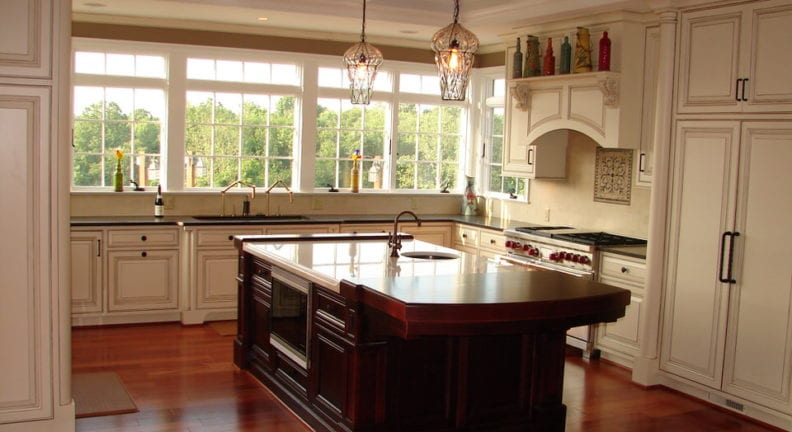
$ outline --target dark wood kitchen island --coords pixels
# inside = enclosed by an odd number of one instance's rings
[[[452,259],[391,258],[385,236],[332,234],[308,236],[248,236],[235,239],[239,252],[239,329],[234,348],[234,364],[250,372],[317,431],[564,431],[566,411],[562,398],[566,330],[574,326],[615,320],[624,315],[630,291],[554,272],[526,271],[522,268],[500,265],[479,257],[417,241],[404,240],[402,253],[420,251],[456,255]]]

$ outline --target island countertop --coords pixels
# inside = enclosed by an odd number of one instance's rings
[[[390,249],[382,236],[351,235],[338,240],[338,233],[306,236],[240,236],[243,251],[262,258],[320,286],[380,310],[401,323],[397,333],[401,336],[434,333],[430,328],[442,326],[444,333],[449,325],[459,326],[461,331],[467,325],[522,323],[523,327],[530,326],[530,322],[553,323],[569,327],[603,321],[611,321],[623,315],[624,308],[629,302],[629,291],[587,279],[549,271],[528,271],[523,266],[514,266],[416,240],[404,240],[400,258],[390,258]],[[441,252],[456,255],[455,259],[422,259],[403,256],[405,252],[415,251]]]

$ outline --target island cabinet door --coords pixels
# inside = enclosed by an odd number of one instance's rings
[[[272,371],[272,348],[270,344],[270,317],[272,301],[272,292],[269,269],[253,264],[254,272],[250,282],[250,289],[251,305],[248,311],[249,315],[244,319],[248,323],[250,348],[249,359],[255,365],[268,371]]]
[[[312,342],[311,388],[309,395],[313,405],[330,421],[334,423],[343,423],[348,416],[347,409],[348,381],[352,348],[349,342],[340,337],[337,332],[332,331],[317,323],[314,327]]]

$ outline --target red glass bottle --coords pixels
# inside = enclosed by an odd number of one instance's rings
[[[543,69],[542,71],[543,75],[554,75],[555,71],[555,58],[553,54],[552,43],[552,39],[548,37],[546,51],[543,60]]]
[[[608,37],[608,32],[604,32],[602,37],[599,43],[599,58],[598,71],[610,71],[611,41]]]

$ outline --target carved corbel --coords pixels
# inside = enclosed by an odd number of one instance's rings
[[[514,82],[509,84],[510,92],[512,96],[516,102],[516,106],[519,110],[524,111],[528,111],[530,108],[530,89],[527,85]]]
[[[619,81],[612,77],[606,77],[599,80],[599,85],[604,97],[604,105],[609,108],[618,108],[619,104]]]

